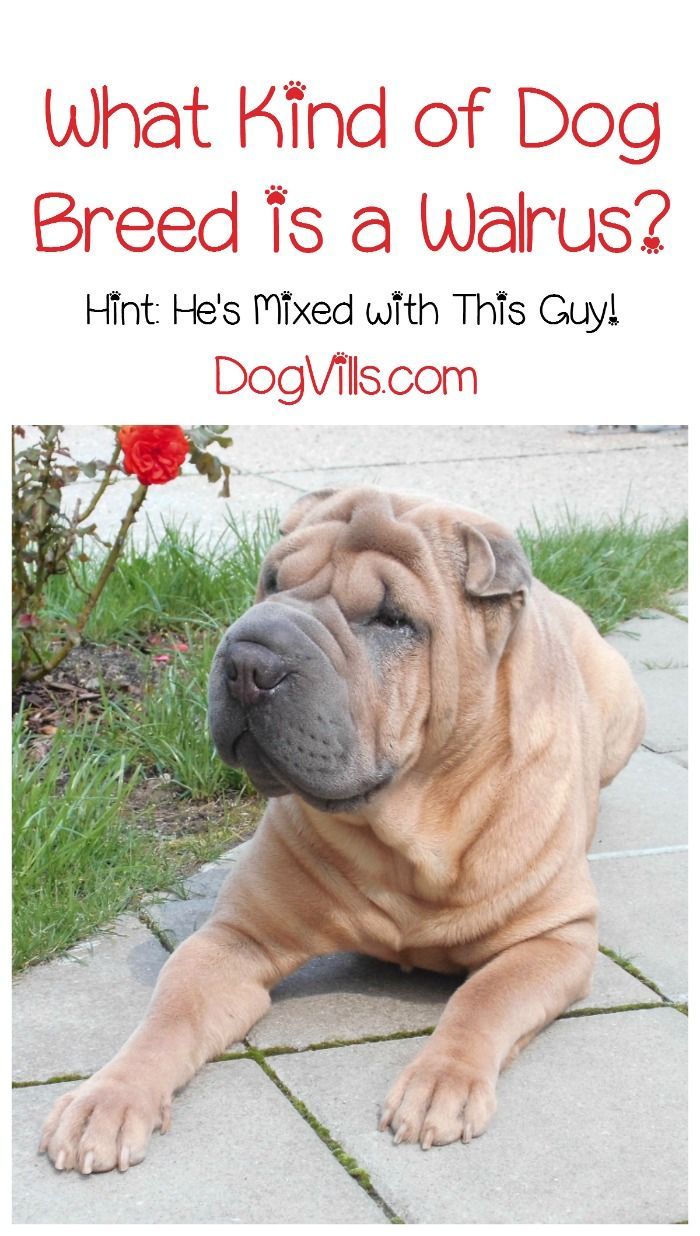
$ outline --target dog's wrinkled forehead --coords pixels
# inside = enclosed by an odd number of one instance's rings
[[[323,489],[304,495],[295,502],[284,518],[281,530],[284,535],[303,527],[326,522],[343,523],[349,525],[363,515],[371,516],[374,520],[390,522],[418,503],[417,499],[412,500],[368,486],[341,489]]]
[[[428,580],[437,571],[444,578],[448,577],[473,596],[525,595],[531,581],[529,565],[517,540],[504,528],[482,514],[419,495],[391,493],[367,486],[336,490],[321,490],[304,496],[295,503],[282,523],[281,536],[289,536],[294,548],[312,532],[318,554],[323,543],[326,552],[357,554],[372,551],[392,559],[413,574]]]
[[[339,550],[357,553],[372,549],[395,558],[409,567],[417,566],[421,550],[421,538],[416,528],[399,520],[411,504],[396,495],[365,487],[339,491],[323,490],[303,496],[289,511],[281,526],[281,536],[324,524]]]

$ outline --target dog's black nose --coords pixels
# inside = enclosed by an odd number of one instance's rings
[[[282,658],[264,646],[256,643],[245,641],[235,641],[226,650],[225,666],[230,692],[243,706],[249,706],[257,702],[260,697],[271,691],[287,676],[288,670]]]

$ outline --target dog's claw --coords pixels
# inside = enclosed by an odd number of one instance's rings
[[[90,1175],[92,1172],[94,1164],[94,1153],[90,1151],[85,1157],[81,1170],[82,1174],[86,1175]]]
[[[130,1165],[130,1149],[128,1145],[123,1145],[120,1150],[119,1156],[118,1167],[119,1171],[123,1172],[127,1171]]]
[[[393,1141],[395,1145],[400,1145],[403,1141],[408,1128],[407,1124],[404,1122],[402,1122],[395,1134]]]
[[[57,1171],[63,1171],[66,1160],[66,1152],[62,1149],[58,1154],[55,1161],[55,1167]]]
[[[434,1136],[434,1130],[428,1130],[423,1139],[421,1145],[423,1150],[429,1150],[433,1144]]]

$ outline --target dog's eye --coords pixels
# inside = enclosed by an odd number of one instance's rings
[[[415,630],[414,624],[408,616],[390,608],[383,607],[370,621],[371,625],[376,625],[391,629]]]
[[[264,590],[267,595],[277,592],[278,588],[278,574],[277,569],[273,567],[269,567],[264,572],[262,581]]]

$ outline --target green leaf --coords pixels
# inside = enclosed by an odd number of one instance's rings
[[[232,445],[233,439],[225,434],[229,426],[207,425],[200,425],[187,428],[187,435],[189,439],[197,449],[203,450],[214,442],[225,448]]]

